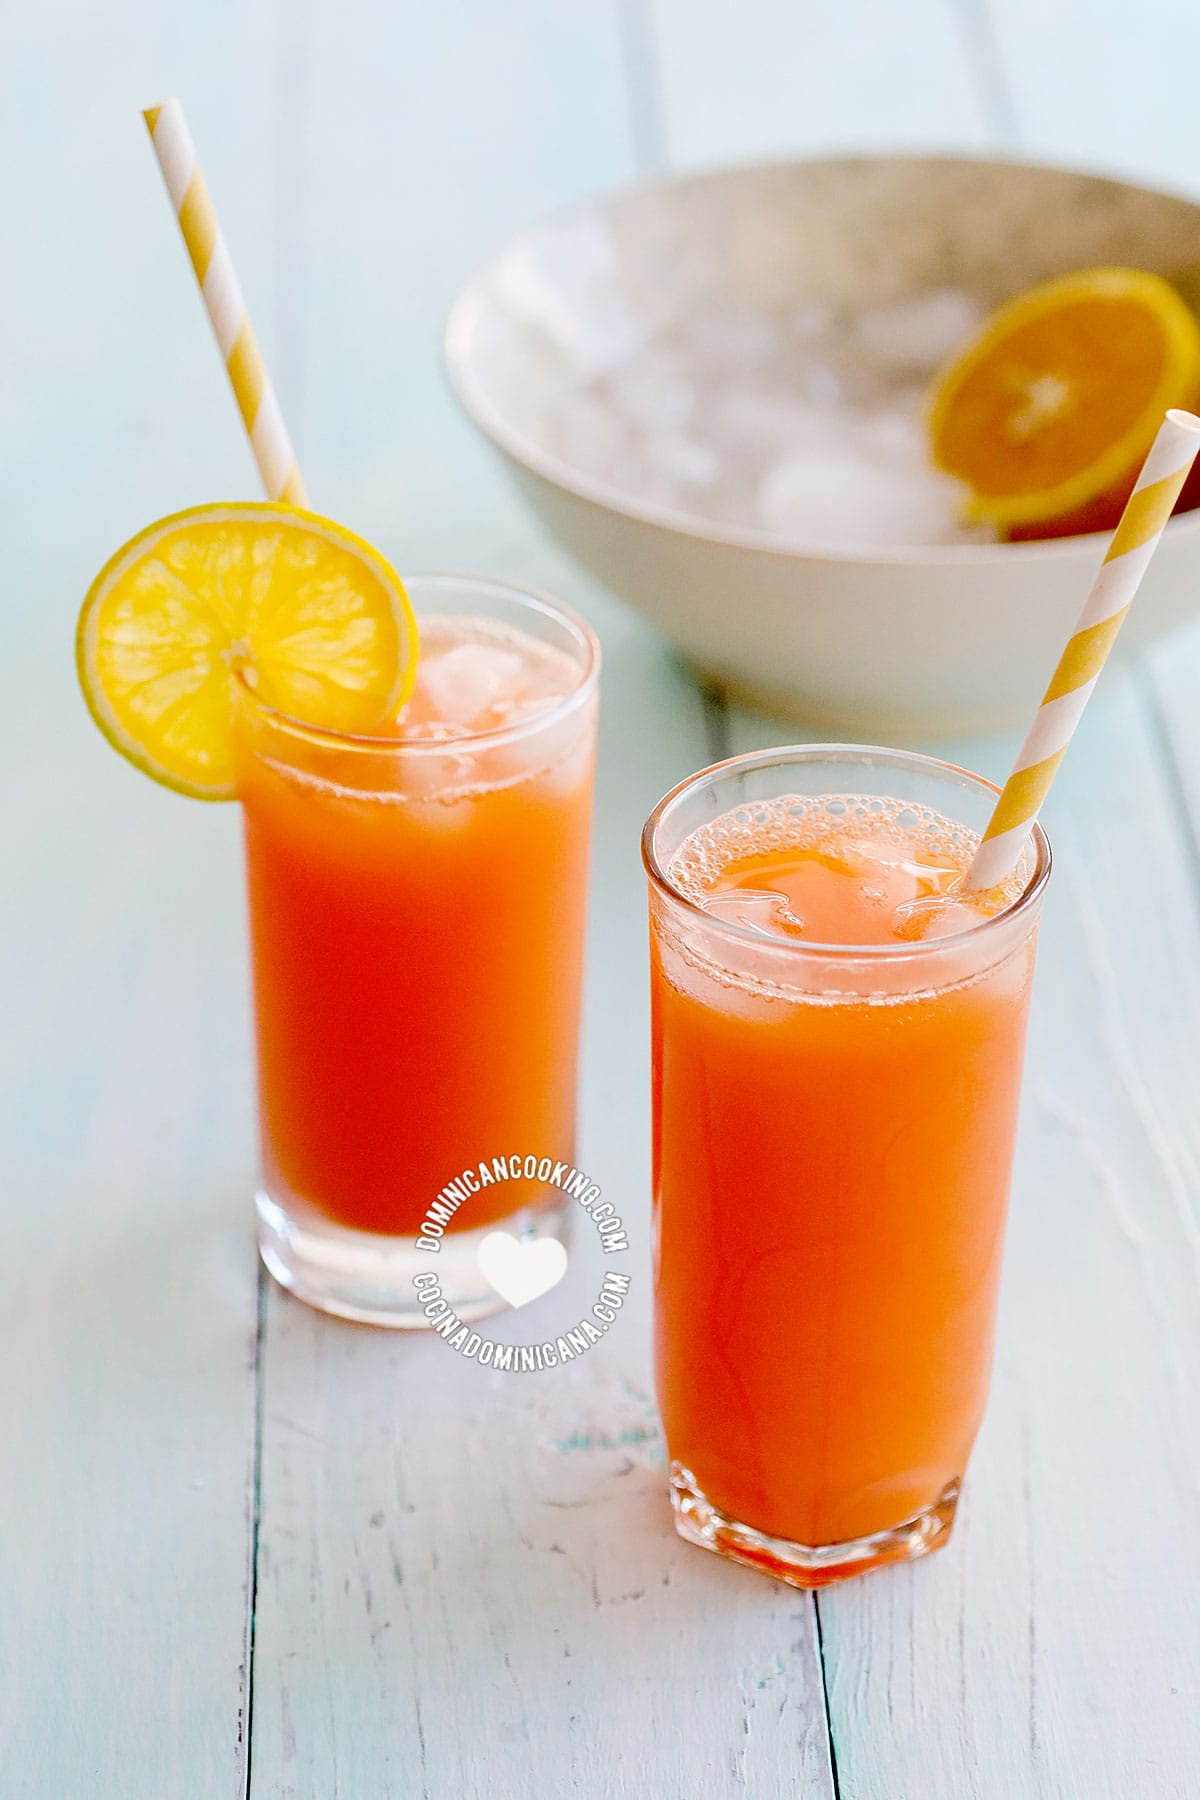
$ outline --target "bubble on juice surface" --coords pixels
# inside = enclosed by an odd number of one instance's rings
[[[980,838],[968,827],[922,804],[875,796],[837,795],[814,796],[795,795],[740,805],[690,833],[671,858],[666,872],[677,889],[714,917],[729,917],[776,938],[792,935],[776,894],[713,892],[732,865],[774,853],[798,852],[856,880],[862,897],[892,911],[890,933],[898,942],[916,942],[969,929],[1016,901],[1030,875],[1028,856],[1005,884],[987,894],[965,898],[958,890]],[[919,894],[896,901],[907,876]],[[934,893],[919,893],[920,886],[935,886]]]
[[[868,1004],[902,1009],[961,985],[984,990],[990,998],[1020,1001],[1032,976],[1033,938],[1028,934],[991,940],[998,962],[982,956],[970,937],[980,925],[1015,902],[1033,876],[1037,856],[1030,845],[1014,875],[998,889],[966,899],[959,886],[980,839],[973,830],[927,806],[886,797],[851,795],[787,795],[734,808],[689,835],[666,864],[668,879],[701,913],[657,907],[655,932],[664,974],[674,987],[695,1000],[737,1017],[782,1017],[795,1005],[826,1007]],[[863,908],[877,907],[871,927],[849,944],[828,926],[842,917],[841,900],[797,872],[787,853],[855,878],[851,916],[860,930],[867,922]],[[812,903],[817,926],[787,917],[781,904],[794,898],[802,913]],[[905,951],[937,939],[937,959],[917,965]],[[782,851],[780,872],[757,861]],[[841,944],[848,960],[829,960],[829,944]],[[816,947],[815,956],[797,959],[796,952]],[[728,925],[740,928],[738,941],[729,938]]]
[[[808,999],[766,977],[753,979],[740,972],[732,972],[721,959],[721,945],[710,931],[689,927],[681,930],[663,920],[655,934],[654,954],[666,981],[680,993],[720,1011],[723,1015],[751,1023],[765,1024],[780,1016],[798,998]]]

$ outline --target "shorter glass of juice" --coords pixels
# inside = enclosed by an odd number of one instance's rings
[[[740,756],[702,772],[672,791],[648,818],[642,844],[649,881],[652,970],[656,1370],[676,1527],[686,1539],[807,1589],[926,1553],[946,1542],[987,1395],[1038,912],[1050,869],[1049,843],[1037,828],[1007,887],[983,896],[955,897],[998,793],[990,783],[930,757],[855,746],[811,746]]]
[[[584,622],[540,596],[479,578],[438,575],[406,579],[422,640],[415,690],[392,728],[366,739],[318,731],[263,707],[244,680],[235,684],[239,797],[243,803],[263,1167],[257,1201],[261,1256],[274,1277],[308,1303],[348,1318],[391,1325],[426,1325],[412,1276],[430,1271],[461,1318],[479,1318],[503,1304],[476,1268],[477,1244],[493,1228],[538,1235],[558,1232],[564,1197],[535,1171],[574,1158],[576,1073],[597,705],[598,645]],[[511,1177],[480,1183],[477,1166],[502,1163]],[[415,1247],[433,1206],[432,1253]]]

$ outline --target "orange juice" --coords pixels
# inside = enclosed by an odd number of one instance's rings
[[[305,1296],[352,1316],[397,1319],[411,1300],[400,1273],[432,1201],[466,1167],[519,1152],[570,1161],[574,1152],[575,1094],[595,718],[591,636],[573,623],[557,642],[507,618],[447,613],[422,616],[418,684],[391,737],[358,743],[290,727],[245,699],[240,709],[239,793],[243,803],[257,1038],[263,1168],[263,1243],[269,1266]],[[484,1188],[463,1211],[462,1228],[471,1234],[539,1204],[537,1183],[521,1180]]]
[[[1025,866],[1010,891],[967,902],[951,893],[968,864],[978,833],[927,804],[850,791],[788,793],[789,776],[849,782],[851,771],[806,750],[739,806],[665,829],[662,807],[647,829],[652,915],[656,1362],[678,1523],[684,1535],[807,1586],[930,1548],[946,1536],[987,1395],[1037,910],[1020,896],[1032,877]],[[899,768],[873,767],[876,784],[911,782],[920,758],[898,758]]]

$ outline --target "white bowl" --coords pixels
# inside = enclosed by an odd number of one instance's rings
[[[1013,163],[933,158],[864,158],[781,164],[664,181],[555,216],[512,241],[462,292],[447,321],[446,356],[452,385],[466,412],[499,449],[539,518],[573,555],[665,632],[704,677],[732,695],[853,735],[880,739],[988,730],[1022,723],[1031,715],[1104,551],[1097,536],[1024,544],[970,544],[861,550],[790,542],[757,529],[714,524],[597,481],[554,454],[550,417],[588,376],[685,314],[775,313],[809,300],[853,309],[953,286],[994,303],[1054,274],[1101,263],[1143,267],[1173,279],[1194,305],[1200,297],[1200,204],[1097,177]],[[1200,608],[1199,511],[1172,520],[1118,645],[1126,658]]]

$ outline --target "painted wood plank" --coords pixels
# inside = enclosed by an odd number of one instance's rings
[[[456,0],[425,20],[415,41],[409,19],[358,0],[333,16],[315,13],[307,40],[293,39],[297,94],[286,155],[305,171],[304,204],[294,206],[283,286],[296,297],[298,312],[289,358],[302,392],[296,420],[311,492],[338,516],[373,529],[404,565],[463,566],[521,538],[527,527],[489,450],[461,420],[442,374],[440,340],[444,318],[462,283],[516,231],[558,206],[629,179],[634,166],[620,46],[610,0],[527,0],[504,10],[481,0]]]
[[[1181,790],[1181,799],[1195,832],[1200,831],[1200,715],[1195,698],[1200,689],[1200,626],[1192,626],[1173,635],[1151,651],[1144,661],[1144,674],[1157,716],[1162,722],[1167,763]]]
[[[1196,105],[1196,72],[1200,64],[1200,17],[1182,0],[1149,0],[1132,15],[1104,19],[1083,0],[1060,0],[1048,7],[1036,0],[983,0],[990,34],[999,54],[1005,88],[1011,96],[1012,140],[1024,155],[1129,176],[1190,193],[1200,184],[1200,133]]]
[[[992,1405],[973,1460],[955,1542],[924,1565],[880,1574],[820,1598],[840,1792],[865,1800],[919,1792],[982,1800],[1018,1794],[1082,1800],[1098,1793],[1192,1794],[1200,1783],[1200,1740],[1187,1698],[1200,1674],[1200,1637],[1177,1557],[1195,1514],[1200,1465],[1192,1427],[1200,1400],[1200,1129],[1194,1099],[1200,1077],[1200,954],[1194,857],[1162,770],[1156,725],[1132,676],[1109,682],[1094,702],[1052,794],[1047,819],[1057,858],[1041,940]],[[1186,666],[1178,646],[1166,655],[1184,719],[1198,668],[1195,637]],[[792,735],[780,722],[743,717],[733,723],[739,749]],[[1000,775],[1011,745],[954,746],[956,758]],[[1200,795],[1194,726],[1189,779]]]
[[[514,1381],[460,1360],[440,1340],[402,1341],[321,1321],[272,1291],[268,1311],[253,1751],[254,1791],[304,1799],[340,1792],[403,1796],[541,1791],[597,1797],[785,1792],[832,1796],[813,1608],[805,1598],[740,1576],[674,1538],[648,1366],[648,1075],[643,886],[635,849],[639,822],[658,792],[705,756],[698,711],[681,675],[613,605],[588,595],[607,658],[585,1050],[581,1159],[631,1224],[631,1304],[610,1337],[573,1366]],[[564,1286],[520,1315],[522,1340],[581,1310],[598,1281],[597,1257],[580,1243]],[[581,597],[569,573],[544,567],[542,583]]]
[[[882,4],[850,7],[826,0],[798,6],[786,0],[762,0],[752,9],[731,7],[718,0],[651,0],[655,52],[663,100],[662,147],[670,167],[858,150],[978,148],[993,142],[1002,125],[995,89],[995,66],[971,12],[947,0],[920,0],[899,8]]]
[[[4,1254],[0,1274],[0,1593],[0,1791],[32,1800],[68,1795],[237,1796],[243,1791],[256,1307],[250,1216],[250,1089],[236,817],[231,809],[200,809],[153,788],[104,748],[78,698],[72,666],[74,615],[91,576],[126,535],[173,506],[254,489],[253,473],[146,142],[138,109],[182,84],[232,243],[270,340],[270,185],[253,180],[270,145],[272,100],[261,79],[275,25],[272,6],[212,0],[201,32],[175,12],[133,0],[114,11],[69,0],[53,9],[8,8],[0,25],[0,193],[7,243],[0,313],[8,354],[0,378],[0,471],[5,541],[4,656],[0,661],[0,753],[10,775],[5,807],[0,1138],[4,1145]]]
[[[235,817],[129,791],[137,781],[80,726],[64,756],[36,745],[26,804],[6,827],[4,1037],[0,1061],[0,1138],[5,1145],[0,1408],[5,1454],[0,1465],[0,1689],[4,1693],[0,1789],[21,1796],[241,1793],[254,1422],[255,1281],[249,1229],[250,1109]],[[29,745],[6,745],[9,768]]]
[[[363,4],[292,51],[312,136],[298,154],[309,180],[289,251],[303,315],[294,346],[303,394],[297,427],[314,497],[382,542],[402,565],[474,565],[536,583],[580,606],[600,630],[606,659],[579,1154],[630,1223],[635,1287],[614,1335],[571,1367],[514,1382],[460,1361],[441,1341],[398,1339],[322,1321],[272,1290],[267,1303],[251,1792],[283,1796],[468,1794],[540,1789],[602,1796],[784,1791],[827,1798],[832,1790],[813,1608],[803,1598],[730,1581],[730,1571],[679,1544],[672,1531],[648,1362],[649,1100],[645,897],[636,841],[644,814],[664,788],[707,758],[703,703],[660,642],[543,545],[491,459],[457,416],[436,369],[439,322],[463,276],[517,226],[584,191],[626,179],[635,162],[617,13],[606,4],[528,0],[502,17],[475,0],[426,19],[417,56],[402,29]],[[583,1255],[554,1294],[519,1316],[530,1324],[591,1295],[597,1264]]]
[[[23,250],[6,258],[0,317],[21,354],[4,359],[4,444],[16,555],[37,557],[44,577],[56,580],[35,603],[12,608],[15,633],[57,645],[79,589],[106,554],[151,517],[199,500],[258,494],[257,477],[145,134],[140,107],[178,88],[185,98],[206,173],[266,350],[274,362],[273,102],[260,71],[269,65],[275,11],[263,1],[216,0],[199,39],[146,0],[131,0],[115,18],[80,0],[64,0],[52,27],[35,9],[15,9],[4,16],[2,189],[11,244]],[[63,531],[62,508],[69,499],[71,530]],[[71,584],[59,601],[59,572]]]

